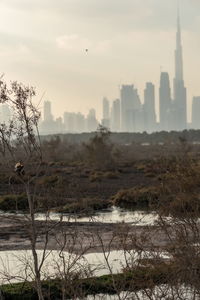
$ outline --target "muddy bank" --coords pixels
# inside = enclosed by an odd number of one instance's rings
[[[170,242],[168,237],[156,226],[133,226],[129,224],[122,223],[118,224],[90,222],[74,223],[70,222],[42,221],[36,221],[36,227],[38,235],[37,242],[37,249],[43,249],[47,237],[46,232],[48,232],[48,240],[47,249],[52,250],[57,250],[62,248],[66,251],[78,253],[101,252],[104,246],[104,250],[120,250],[142,246],[145,250],[152,250],[152,244],[154,249],[163,250]],[[26,250],[30,249],[30,222],[24,217],[0,216],[0,251],[11,250]]]

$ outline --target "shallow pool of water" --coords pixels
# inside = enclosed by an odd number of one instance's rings
[[[76,222],[92,222],[113,223],[119,223],[123,222],[128,223],[134,225],[142,226],[145,225],[152,225],[158,220],[158,216],[155,212],[137,211],[131,211],[125,210],[114,206],[109,210],[107,210],[99,212],[95,215],[91,217],[82,217],[71,215],[66,214],[62,215],[57,213],[50,213],[48,217],[49,219],[54,220],[60,220],[61,216],[63,221]],[[36,219],[39,220],[44,220],[46,219],[46,215],[42,214],[36,214]]]
[[[131,267],[137,263],[139,258],[162,257],[168,258],[168,255],[162,252],[137,252],[132,250],[130,251],[114,251],[102,253],[91,253],[83,255],[74,254],[66,252],[52,251],[47,251],[45,261],[42,270],[42,278],[59,277],[63,274],[64,266],[66,271],[67,272],[79,272],[82,270],[82,277],[95,276],[99,276],[113,273],[118,273],[128,266]],[[15,282],[27,280],[33,280],[33,262],[31,250],[25,251],[21,251],[4,251],[0,252],[0,284],[5,283],[9,280]],[[41,249],[37,251],[40,263],[41,262],[43,253]]]
[[[51,212],[47,214],[41,213],[35,213],[35,220],[44,220],[48,219],[54,221],[59,221],[61,220],[67,222],[76,222],[80,223],[85,222],[90,222],[113,223],[120,223],[122,222],[134,225],[141,226],[149,225],[154,225],[158,219],[158,215],[154,212],[142,211],[137,210],[135,211],[125,210],[114,206],[109,209],[102,211],[98,212],[92,216],[81,216],[73,214],[67,214],[55,213]],[[22,213],[9,213],[0,211],[0,215],[7,216],[17,216],[22,217],[25,215]]]

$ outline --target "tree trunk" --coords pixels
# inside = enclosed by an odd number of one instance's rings
[[[39,266],[38,261],[38,256],[36,250],[36,240],[37,238],[35,221],[34,208],[33,202],[31,198],[29,187],[27,184],[26,188],[26,192],[28,200],[30,217],[31,225],[31,230],[30,235],[31,233],[31,246],[33,258],[34,268],[35,274],[36,290],[37,288],[38,298],[40,300],[44,300],[43,294],[42,292],[42,288],[40,274]]]

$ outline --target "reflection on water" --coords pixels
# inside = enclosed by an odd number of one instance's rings
[[[105,254],[101,253],[93,253],[87,254],[80,258],[77,254],[64,253],[66,273],[75,272],[79,272],[83,269],[82,277],[93,276],[99,276],[103,274],[117,273],[127,266],[132,266],[138,262],[138,258],[162,257],[169,258],[166,253],[158,252],[144,252],[138,253],[135,251],[129,251],[124,253],[123,251],[113,251],[109,253],[107,251]],[[162,299],[164,300],[175,299],[187,300],[200,298],[194,298],[195,292],[191,287],[183,286],[176,287],[165,285],[161,285],[154,288],[132,292],[125,291],[120,293],[119,295],[109,295],[103,294],[95,295],[90,295],[84,298],[76,298],[76,300],[116,300],[120,299],[123,300],[127,299],[132,300],[136,299],[145,300],[149,299],[153,300]],[[0,284],[4,284],[10,282],[16,282],[33,279],[32,266],[33,268],[31,251],[5,251],[0,253]],[[54,278],[63,275],[63,266],[62,255],[59,255],[58,251],[52,251],[47,253],[47,255],[42,272],[42,278]],[[42,251],[37,251],[40,261],[42,257]],[[106,262],[106,258],[109,261],[110,271]]]
[[[80,217],[72,215],[67,215],[69,214],[62,215],[62,220],[64,221],[75,222],[94,222],[111,223],[115,223],[122,222],[129,223],[135,225],[141,226],[146,225],[153,225],[158,218],[157,214],[153,212],[149,213],[150,212],[140,211],[130,211],[121,209],[117,207],[113,206],[110,210],[103,211],[98,213],[94,216],[90,217]],[[57,220],[57,221],[61,218],[61,214],[55,213],[50,213],[48,217],[52,220]],[[36,219],[39,220],[43,220],[47,217],[43,214],[36,214]]]
[[[138,226],[153,225],[158,219],[158,215],[154,212],[141,211],[137,210],[135,211],[125,210],[118,207],[113,206],[112,208],[99,212],[92,216],[81,216],[74,214],[63,214],[50,212],[48,215],[43,213],[39,213],[35,214],[35,219],[40,221],[48,219],[54,221],[59,221],[61,220],[67,222],[80,222],[78,223],[87,222],[91,222],[114,223],[119,223],[123,222]],[[25,215],[22,213],[7,213],[0,210],[0,215],[7,216],[13,216],[11,215],[22,217]]]
[[[158,258],[163,257],[168,258],[168,255],[162,252],[141,252],[139,253],[134,250],[129,251],[114,251],[102,253],[90,253],[82,256],[73,253],[63,252],[62,254],[57,251],[47,251],[44,265],[41,273],[43,279],[57,276],[59,277],[63,275],[63,268],[65,267],[67,273],[74,272],[79,272],[83,269],[82,275],[83,277],[92,276],[99,276],[112,273],[119,273],[126,267],[132,267],[137,263],[139,258],[147,258],[154,257]],[[6,283],[10,279],[15,282],[27,280],[33,280],[33,265],[32,254],[30,250],[26,251],[4,251],[0,252],[0,283]],[[39,249],[37,252],[40,261],[41,261],[43,252]]]

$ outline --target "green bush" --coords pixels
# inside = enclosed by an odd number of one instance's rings
[[[28,203],[27,196],[24,194],[20,194],[18,195],[8,195],[0,196],[0,210],[9,211],[22,210],[27,210],[28,208]]]
[[[3,285],[1,288],[1,290],[5,299],[14,300],[37,300],[38,298],[37,293],[35,289],[33,289],[32,284],[27,282],[28,283],[17,283],[8,285]]]
[[[172,280],[173,275],[178,276],[174,273],[174,269],[173,265],[161,263],[154,268],[150,266],[146,267],[137,267],[134,269],[118,274],[109,275],[105,275],[100,277],[95,277],[83,279],[73,279],[69,282],[66,283],[66,299],[74,298],[74,291],[76,291],[76,297],[79,293],[83,296],[99,294],[99,293],[106,294],[114,294],[117,292],[115,288],[117,286],[118,291],[128,290],[131,291],[136,291],[141,289],[154,287],[155,285],[166,284]],[[1,286],[1,289],[5,298],[11,300],[34,300],[38,299],[36,292],[33,288],[31,283],[16,283],[18,284],[5,285]],[[61,281],[58,279],[41,282],[45,299],[55,299],[62,299],[62,292]]]

